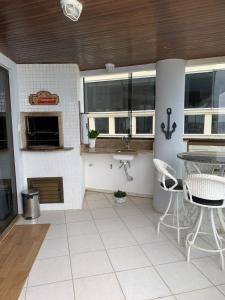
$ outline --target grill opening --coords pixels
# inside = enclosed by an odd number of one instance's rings
[[[59,127],[59,123],[58,116],[26,116],[26,140],[27,146],[28,148],[49,147],[60,147]]]

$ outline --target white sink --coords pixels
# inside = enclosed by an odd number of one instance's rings
[[[116,154],[114,156],[113,154],[113,158],[116,160],[123,161],[132,161],[134,159],[134,155],[128,154]]]

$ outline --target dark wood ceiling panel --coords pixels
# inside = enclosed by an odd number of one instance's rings
[[[0,51],[18,63],[78,63],[82,70],[103,68],[105,63],[111,62],[118,66],[134,65],[154,62],[160,59],[171,58],[181,58],[188,59],[201,58],[225,55],[225,1],[219,0],[192,0],[186,1],[172,0],[81,0],[84,7],[79,22],[72,22],[63,15],[59,0],[18,0],[14,1],[0,0]]]

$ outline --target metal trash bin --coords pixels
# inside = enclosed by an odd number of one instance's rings
[[[39,217],[40,217],[40,211],[39,196],[39,192],[36,190],[26,190],[22,192],[23,211],[23,217],[26,219],[35,219]]]

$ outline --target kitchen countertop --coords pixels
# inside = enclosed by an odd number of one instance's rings
[[[143,154],[151,153],[153,152],[152,150],[148,150],[144,149],[143,150],[139,149],[129,149],[127,152],[126,149],[122,149],[122,151],[120,152],[117,151],[120,149],[107,148],[103,148],[97,147],[92,149],[87,146],[82,145],[81,148],[81,154],[127,154],[134,154],[132,155]]]

